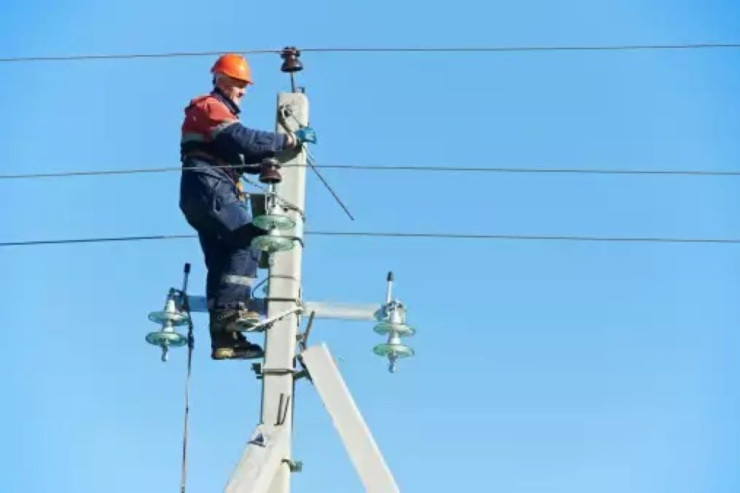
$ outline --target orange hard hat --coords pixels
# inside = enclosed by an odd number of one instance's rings
[[[241,81],[251,84],[253,83],[251,76],[251,70],[245,58],[237,54],[224,54],[217,59],[211,70],[212,74],[220,73]]]

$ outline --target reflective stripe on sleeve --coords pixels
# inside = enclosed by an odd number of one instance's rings
[[[183,133],[181,140],[182,143],[195,142],[206,142],[208,139],[201,134],[197,133],[187,132],[189,133]]]
[[[253,282],[254,278],[245,276],[233,275],[222,275],[222,281],[226,283],[231,284],[246,286],[251,286]]]
[[[229,121],[226,121],[217,125],[211,129],[210,134],[212,139],[215,139],[220,132],[229,127],[233,125],[238,123],[238,120],[233,120]]]

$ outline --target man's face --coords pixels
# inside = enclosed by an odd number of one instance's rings
[[[243,98],[246,92],[246,88],[247,84],[245,82],[226,76],[222,76],[219,81],[219,87],[229,99],[231,99],[236,105],[240,105]]]

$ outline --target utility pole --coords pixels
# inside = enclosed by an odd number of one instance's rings
[[[263,383],[261,423],[274,423],[284,428],[284,432],[289,438],[292,434],[292,418],[296,340],[299,322],[298,313],[294,313],[275,322],[266,333],[264,366],[262,370]],[[294,247],[288,251],[279,253],[269,268],[268,283],[267,314],[268,319],[298,307],[301,295],[301,274],[303,247],[303,220],[301,213],[292,208],[285,212],[295,223],[295,227],[282,233],[294,237]],[[282,161],[284,165],[300,165],[283,167],[281,172],[283,180],[274,186],[276,194],[302,211],[305,209],[306,159],[305,149],[286,161]],[[308,101],[306,95],[299,93],[281,93],[278,97],[277,132],[282,133],[289,131],[285,127],[297,130],[299,124],[305,127],[308,123]],[[290,463],[282,462],[268,493],[288,493],[290,482]],[[291,440],[286,440],[280,454],[284,457],[291,458]]]
[[[393,275],[388,273],[385,302],[377,304],[356,304],[306,301],[301,298],[301,272],[304,241],[306,169],[309,164],[307,152],[303,147],[299,152],[291,151],[267,163],[259,181],[270,184],[268,193],[253,200],[254,224],[269,232],[254,239],[251,245],[269,256],[267,297],[262,300],[253,296],[253,308],[266,317],[257,327],[244,329],[265,331],[265,356],[263,362],[251,365],[262,381],[261,417],[225,487],[225,493],[290,493],[291,472],[300,471],[302,465],[292,457],[293,410],[295,381],[307,376],[316,389],[366,490],[371,493],[396,493],[400,491],[331,354],[325,344],[307,347],[308,334],[314,318],[376,321],[374,332],[387,337],[387,341],[373,347],[374,353],[388,359],[390,371],[394,373],[398,359],[413,356],[413,350],[401,342],[402,337],[414,335],[415,330],[406,324],[406,307],[393,297]],[[149,319],[161,325],[160,331],[148,333],[146,341],[162,348],[162,360],[166,361],[169,348],[184,346],[190,339],[174,329],[187,324],[192,332],[191,312],[208,312],[207,300],[202,296],[189,296],[184,286],[182,290],[170,289],[163,310],[150,313]],[[292,93],[278,93],[276,132],[291,133],[309,124],[309,103],[304,91],[296,92],[294,73],[302,69],[296,48],[285,48],[282,71],[290,73]],[[301,314],[310,314],[308,326],[304,334],[298,334]],[[264,210],[254,212],[254,207],[262,198]],[[184,491],[186,465],[183,459],[182,491]],[[187,414],[183,444],[187,443]],[[300,339],[300,351],[296,351]]]

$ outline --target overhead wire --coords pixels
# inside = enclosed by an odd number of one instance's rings
[[[333,53],[442,53],[453,53],[508,52],[570,51],[614,51],[657,50],[682,50],[705,49],[740,48],[740,43],[715,43],[705,42],[700,43],[656,44],[629,44],[607,45],[568,45],[490,46],[468,47],[359,47],[337,48],[301,48],[300,52]]]
[[[377,232],[349,232],[313,231],[306,234],[321,236],[370,237],[415,238],[486,240],[511,240],[534,241],[565,241],[588,242],[629,242],[652,243],[695,243],[718,244],[740,244],[740,239],[700,238],[642,237],[621,237],[550,235],[497,234],[451,233]]]
[[[700,42],[696,43],[652,44],[582,45],[538,46],[418,47],[313,47],[301,48],[300,52],[329,53],[442,53],[519,52],[556,51],[614,51],[659,50],[728,49],[740,48],[740,43],[732,42]],[[312,169],[339,169],[401,171],[491,172],[506,173],[560,173],[627,174],[685,175],[731,176],[740,174],[740,172],[690,170],[619,170],[597,169],[550,169],[486,167],[432,166],[384,166],[362,165],[323,165],[312,163]],[[62,55],[58,56],[25,56],[0,58],[1,63],[115,59],[160,58],[215,56],[225,51],[193,51],[150,53],[99,54]],[[99,176],[119,174],[152,173],[174,171],[181,171],[182,167],[117,170],[83,171],[13,174],[0,175],[0,179],[24,179],[81,176]],[[244,54],[260,55],[265,54],[281,54],[283,49],[266,49],[226,50]],[[340,203],[346,213],[351,216],[344,205]]]
[[[98,60],[121,60],[130,59],[163,58],[198,57],[209,56],[218,56],[224,52],[219,51],[197,51],[193,52],[174,52],[152,53],[135,53],[113,54],[89,54],[46,56],[30,56],[4,57],[0,58],[0,63],[31,62],[81,61]],[[242,50],[238,53],[247,54],[258,54],[280,53],[281,50]]]
[[[558,174],[590,174],[613,175],[664,175],[687,176],[740,176],[740,171],[727,170],[673,169],[630,169],[588,168],[531,168],[483,166],[425,165],[368,165],[346,164],[313,164],[312,168],[341,170],[398,172],[402,171],[415,172],[484,173]],[[184,171],[180,165],[170,167],[118,169],[106,170],[77,170],[54,172],[25,173],[13,174],[0,174],[0,180],[53,178],[119,175],[171,172]],[[302,164],[282,164],[283,168],[306,166]],[[214,168],[233,168],[233,165],[214,166]]]
[[[472,173],[512,173],[539,174],[543,173],[562,174],[590,174],[643,175],[670,175],[703,176],[740,176],[740,171],[702,170],[658,169],[654,170],[646,169],[619,169],[597,168],[528,168],[481,166],[477,167],[444,165],[367,165],[342,164],[336,165],[325,164],[316,166],[325,169],[384,171],[441,172]]]
[[[672,243],[695,244],[740,244],[740,239],[728,238],[652,237],[630,237],[575,235],[547,235],[464,233],[440,232],[390,232],[368,231],[363,232],[351,231],[333,231],[309,230],[304,233],[308,236],[350,237],[437,239],[468,240],[490,240],[542,241],[585,242],[632,243]],[[156,235],[59,239],[55,240],[51,239],[0,242],[0,247],[18,247],[48,245],[59,245],[114,242],[128,242],[166,240],[187,239],[197,238],[196,234],[172,234],[170,235]]]
[[[733,49],[740,48],[740,43],[732,42],[699,42],[695,43],[645,44],[589,45],[491,46],[431,47],[384,47],[380,46],[370,47],[312,47],[300,48],[301,53],[466,53],[539,52],[588,51],[640,51],[718,49]],[[227,52],[255,55],[282,53],[282,49],[252,49],[209,51],[193,51],[150,53],[96,54],[61,55],[51,56],[26,56],[0,57],[0,63],[43,62],[143,59],[214,56]]]
[[[729,49],[740,48],[740,43],[684,43],[680,44],[648,44],[541,46],[436,47],[350,47],[302,48],[300,52],[331,53],[429,53],[583,51],[687,50],[700,49]],[[588,174],[715,176],[740,176],[740,171],[694,170],[603,169],[553,168],[476,167],[464,166],[390,166],[368,165],[325,165],[311,163],[315,169],[331,169],[397,171],[481,172],[494,173],[553,173]],[[308,231],[306,235],[329,236],[417,238],[499,240],[577,241],[684,243],[706,243],[739,244],[740,239],[691,238],[659,238],[579,236],[431,233]],[[0,63],[116,59],[192,57],[218,55],[223,51],[193,51],[188,52],[109,54],[93,54],[50,56],[10,57],[0,58]],[[97,176],[182,171],[182,166],[174,167],[40,173],[10,174],[0,175],[0,179],[28,179],[81,176]],[[0,242],[0,247],[63,244],[179,239],[196,237],[194,235],[160,235],[54,240],[38,240],[7,242]],[[251,49],[235,51],[244,54],[280,54],[282,49]]]

